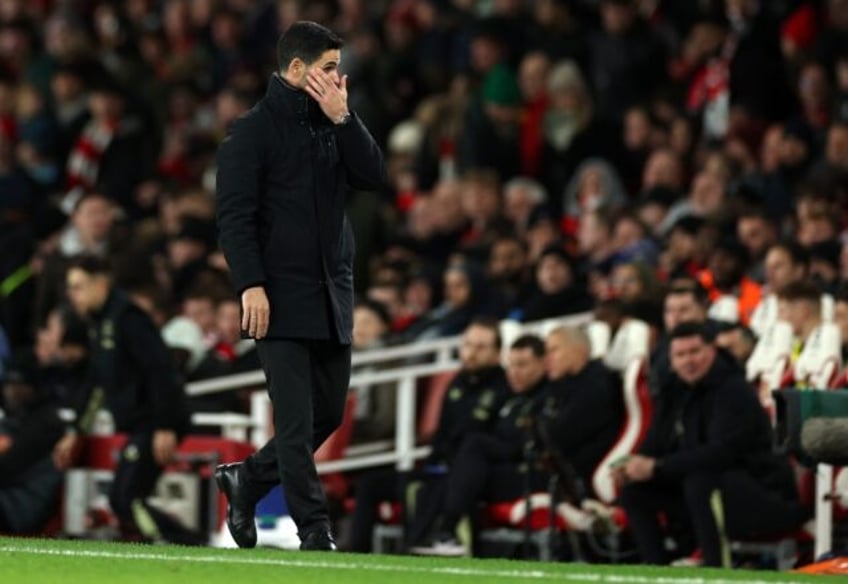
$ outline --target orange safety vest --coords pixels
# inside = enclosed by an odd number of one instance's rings
[[[738,299],[738,308],[739,320],[743,325],[748,326],[754,311],[762,299],[762,287],[756,282],[745,276],[739,283],[734,293]],[[709,269],[704,269],[699,276],[699,280],[701,284],[707,291],[711,302],[713,302],[723,295],[724,293],[716,287],[712,273]]]

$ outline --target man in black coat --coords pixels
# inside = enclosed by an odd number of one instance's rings
[[[497,320],[478,316],[464,331],[459,350],[461,369],[451,381],[442,398],[438,425],[431,443],[431,451],[420,470],[399,474],[394,470],[378,470],[360,477],[356,489],[356,501],[351,530],[351,551],[364,552],[371,551],[372,531],[377,518],[377,505],[383,501],[412,501],[414,509],[405,533],[409,547],[416,545],[428,534],[437,513],[441,509],[445,494],[446,480],[461,446],[470,434],[489,432],[496,420],[496,415],[508,393],[506,376],[500,364],[501,340]]]
[[[0,402],[6,416],[0,419],[0,533],[13,534],[30,534],[39,532],[58,506],[62,476],[52,463],[50,454],[55,444],[64,434],[64,424],[61,420],[56,405],[50,402],[49,395],[38,383],[38,373],[33,359],[17,358],[5,372],[0,372],[2,387]]]
[[[311,22],[296,22],[281,36],[278,46],[280,71],[272,76],[265,98],[235,123],[218,151],[217,197],[220,241],[242,304],[242,326],[257,342],[257,351],[265,371],[274,408],[275,438],[241,464],[221,467],[215,477],[229,499],[228,527],[240,547],[256,546],[254,506],[275,484],[282,483],[292,517],[298,527],[302,549],[335,550],[325,499],[311,455],[341,423],[350,374],[353,291],[352,272],[354,245],[351,227],[343,211],[348,188],[379,190],[386,181],[382,152],[356,114],[347,110],[347,77],[338,75],[341,39],[326,28]]]
[[[624,405],[620,383],[612,372],[599,360],[591,358],[590,340],[583,329],[574,327],[557,327],[546,336],[546,363],[549,380],[545,404],[539,424],[544,426],[542,435],[544,447],[569,465],[574,475],[565,479],[579,483],[568,485],[580,496],[586,494],[598,465],[614,444],[621,431],[624,420]]]
[[[70,262],[67,277],[67,293],[74,310],[86,320],[91,344],[88,375],[78,400],[75,428],[58,442],[53,452],[54,463],[61,471],[69,467],[79,449],[80,435],[89,432],[99,409],[106,409],[112,414],[116,431],[128,434],[128,441],[122,450],[109,495],[111,509],[120,520],[123,536],[133,538],[139,535],[149,541],[167,540],[179,543],[203,543],[200,539],[146,502],[165,466],[172,461],[180,439],[188,424],[188,412],[176,365],[152,320],[121,291],[114,288],[108,263],[95,256],[79,256]]]
[[[618,470],[619,479],[628,483],[622,491],[621,500],[629,518],[635,541],[644,562],[656,564],[668,563],[663,537],[657,516],[660,511],[666,511],[670,526],[678,522],[675,513],[682,513],[684,525],[690,522],[705,565],[730,567],[728,537],[750,537],[774,535],[799,528],[808,514],[799,502],[793,475],[787,460],[773,453],[770,422],[753,389],[745,380],[744,372],[730,355],[716,348],[704,323],[684,322],[671,332],[670,353],[671,366],[681,391],[687,391],[684,399],[662,402],[639,453],[628,458]]]
[[[525,475],[518,470],[532,436],[527,426],[529,419],[537,415],[544,402],[546,380],[545,371],[545,345],[541,338],[528,334],[520,336],[509,348],[507,372],[511,394],[502,404],[491,427],[486,431],[477,430],[466,435],[457,451],[447,477],[446,490],[432,536],[432,540],[421,546],[416,545],[411,548],[412,553],[425,555],[464,556],[468,551],[456,538],[455,531],[462,517],[467,515],[474,518],[477,503],[481,500],[502,501],[523,496],[525,487]]]

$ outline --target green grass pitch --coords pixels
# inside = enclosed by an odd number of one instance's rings
[[[548,583],[557,582],[631,584],[680,584],[800,582],[822,582],[822,577],[785,573],[718,570],[687,568],[659,568],[635,566],[605,566],[500,560],[447,559],[337,553],[289,552],[268,549],[232,550],[170,546],[148,546],[95,542],[0,538],[0,583],[5,584],[101,584],[227,584],[273,582],[284,584],[306,583],[324,584],[420,584],[458,584],[528,582]]]

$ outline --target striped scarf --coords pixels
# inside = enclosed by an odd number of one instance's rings
[[[69,191],[93,189],[96,185],[101,160],[104,153],[113,139],[117,124],[102,124],[92,120],[85,126],[69,156],[66,171],[66,186]]]

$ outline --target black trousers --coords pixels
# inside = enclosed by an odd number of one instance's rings
[[[444,501],[442,530],[453,532],[461,518],[466,515],[473,516],[480,501],[504,501],[522,496],[524,488],[523,475],[519,474],[516,469],[519,455],[516,446],[491,435],[475,433],[470,435],[463,441],[451,466],[447,481],[447,488]]]
[[[153,432],[149,430],[132,433],[120,454],[120,458],[109,494],[110,507],[118,518],[123,537],[127,539],[135,539],[139,537],[152,541],[167,541],[184,544],[197,544],[203,541],[200,535],[192,532],[168,515],[147,504],[147,498],[152,493],[163,470],[155,461],[152,448]]]
[[[669,561],[663,544],[665,532],[660,526],[658,512],[668,512],[670,522],[683,512],[691,527],[696,545],[702,550],[704,565],[730,567],[728,538],[740,539],[774,535],[795,530],[808,518],[809,513],[795,497],[788,497],[786,493],[767,488],[744,470],[694,473],[677,483],[654,481],[628,484],[622,491],[621,502],[627,513],[636,544],[644,563],[665,564]]]
[[[267,378],[269,393],[274,409],[275,436],[258,451],[246,459],[244,466],[253,496],[258,501],[274,486],[281,482],[291,515],[301,535],[314,530],[329,530],[330,524],[325,495],[318,477],[313,457],[314,452],[342,422],[351,371],[351,346],[332,341],[281,339],[267,339],[256,342],[259,357]]]
[[[378,521],[378,505],[383,502],[400,503],[402,520],[404,529],[404,548],[420,542],[420,536],[426,533],[435,517],[442,509],[446,483],[446,475],[442,473],[436,474],[421,470],[402,472],[386,468],[363,473],[358,477],[355,488],[355,503],[351,524],[350,551],[368,553],[372,551],[372,539],[374,527]],[[408,500],[414,493],[414,501]],[[419,516],[425,518],[419,522]]]

